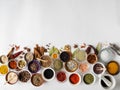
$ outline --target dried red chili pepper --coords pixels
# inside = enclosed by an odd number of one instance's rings
[[[10,55],[9,59],[14,59],[18,57],[22,52],[23,54],[23,51],[20,51],[14,54]]]

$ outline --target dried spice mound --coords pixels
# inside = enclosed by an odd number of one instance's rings
[[[14,69],[18,68],[17,67],[17,62],[15,60],[11,60],[8,64],[9,68]]]
[[[44,81],[41,74],[35,73],[37,74],[33,74],[31,78],[31,81],[34,86],[39,86],[43,84],[44,82]]]
[[[55,70],[61,70],[63,67],[63,62],[60,60],[56,60],[53,62],[53,66]]]
[[[51,59],[50,56],[46,55],[41,56],[41,59],[44,60],[44,61],[41,61],[41,66],[43,66],[43,67],[49,67],[52,64],[52,60]],[[44,62],[45,61],[45,62]]]
[[[76,74],[74,73],[70,75],[69,79],[72,84],[76,84],[80,81],[80,77]]]
[[[7,65],[1,65],[0,68],[0,74],[4,74],[3,75],[8,73],[9,70]]]
[[[66,51],[62,52],[61,51],[60,58],[63,62],[66,62],[70,60],[71,58],[71,53]]]
[[[24,71],[20,72],[18,76],[19,80],[23,82],[27,82],[30,78],[31,76],[29,72],[27,71]]]
[[[119,64],[115,61],[110,61],[107,65],[107,71],[110,73],[108,74],[115,75],[119,73]]]
[[[40,62],[36,60],[31,60],[33,61],[29,62],[28,67],[28,69],[31,73],[35,73],[39,71],[40,69]]]
[[[94,80],[94,76],[91,74],[89,73],[85,75],[83,79],[86,84],[92,84]]]
[[[73,72],[77,70],[78,69],[78,65],[77,61],[73,60],[71,60],[65,63],[65,69],[69,72]]]
[[[57,73],[57,80],[61,82],[65,81],[66,80],[66,76],[65,72],[61,71]]]
[[[98,59],[96,54],[90,54],[87,56],[87,60],[90,64],[94,64]]]

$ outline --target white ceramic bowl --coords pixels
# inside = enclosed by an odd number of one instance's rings
[[[44,69],[43,68],[42,75],[43,79],[46,81],[50,81],[54,79],[55,77],[55,73],[54,69],[53,69],[49,67]],[[44,73],[47,69],[51,69],[53,71],[53,75],[52,78],[48,79],[45,77]]]
[[[80,74],[76,73],[72,73],[71,75],[70,73],[69,80],[70,84],[75,85],[75,86],[80,84],[81,83],[81,79],[82,79]],[[70,80],[70,76],[73,75],[74,74],[78,75],[79,79],[79,81],[75,84],[73,84]]]
[[[104,64],[100,62],[96,62],[93,66],[93,68],[92,68],[95,75],[97,75],[99,77],[105,73],[106,69],[105,65]],[[100,64],[104,67],[100,69],[104,69],[103,70],[102,72],[97,74],[96,72],[95,74],[94,67],[96,64]]]
[[[87,85],[92,85],[96,82],[96,78],[94,74],[90,72],[86,73],[83,75],[83,82]],[[86,83],[84,79],[85,75],[88,75],[86,74],[91,74],[92,75],[94,79],[92,83],[88,84]]]
[[[103,79],[100,78],[99,83],[101,87],[105,90],[114,90],[114,89],[116,85],[116,81],[114,77],[112,75],[108,74],[105,74],[100,77],[104,76],[109,76],[111,79],[112,85],[109,87],[103,87],[101,84],[101,80]]]

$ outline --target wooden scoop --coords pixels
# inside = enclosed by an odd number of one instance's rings
[[[9,82],[13,80],[15,76],[15,74],[11,79],[6,81],[4,84],[5,85]]]

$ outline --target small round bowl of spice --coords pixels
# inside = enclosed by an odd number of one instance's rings
[[[81,76],[77,73],[72,73],[69,77],[69,82],[73,85],[77,85],[81,83]]]
[[[61,70],[63,67],[63,62],[61,60],[57,59],[55,61],[54,59],[53,66],[54,70],[57,71]]]
[[[0,57],[0,61],[3,65],[4,64],[8,62],[8,57],[5,55],[1,55]]]
[[[24,57],[27,63],[28,63],[34,59],[34,56],[32,52],[27,52]]]
[[[106,69],[103,63],[99,62],[96,62],[93,66],[93,72],[97,75],[101,75],[105,73]]]
[[[36,73],[32,75],[31,79],[31,83],[35,86],[41,86],[44,82],[44,81],[41,74],[37,73]]]
[[[26,61],[24,60],[19,60],[18,63],[18,68],[21,69],[25,68],[26,66]]]
[[[32,60],[32,61],[28,63],[28,70],[32,73],[36,73],[40,70],[41,66],[40,68],[40,62],[36,60]]]
[[[14,84],[18,81],[18,76],[16,72],[11,71],[7,73],[6,78],[6,83],[13,85]]]
[[[74,72],[78,69],[78,65],[77,61],[73,60],[69,60],[69,61],[65,63],[65,69],[69,72]]]
[[[72,53],[69,51],[64,51],[60,53],[60,60],[62,60],[64,62],[69,62],[67,61],[71,60],[72,56]]]
[[[59,71],[56,75],[57,80],[60,82],[64,82],[65,81],[67,77],[65,72],[63,71]]]
[[[55,77],[55,73],[54,69],[48,67],[48,68],[43,69],[42,74],[42,76],[45,81],[50,81],[54,79]]]
[[[87,61],[91,64],[93,64],[97,62],[98,60],[98,58],[96,54],[89,54],[87,57]]]
[[[54,53],[51,55],[52,59],[58,59],[59,55],[58,53]]]
[[[26,70],[22,70],[24,71],[21,71],[18,75],[19,80],[22,82],[28,82],[29,79],[30,81],[31,76],[30,72]]]
[[[90,66],[88,62],[81,62],[79,65],[79,69],[81,73],[86,73],[89,69]]]
[[[8,64],[9,68],[12,69],[16,69],[17,67],[17,61],[15,60],[10,60]]]
[[[108,74],[104,74],[104,76],[103,74],[99,80],[99,83],[101,87],[105,90],[114,90],[114,89],[116,85],[116,81],[114,77],[112,75]]]
[[[86,85],[90,85],[95,83],[96,78],[95,77],[92,73],[86,73],[85,75],[84,73],[83,80]]]
[[[84,50],[80,50],[78,47],[73,53],[73,57],[80,62],[81,61],[86,60],[87,56],[87,54]]]
[[[0,66],[0,74],[4,75],[8,73],[9,71],[9,70],[8,66],[3,64],[3,65]]]
[[[109,61],[106,67],[109,74],[113,75],[117,75],[119,72],[120,67],[118,63],[119,62],[114,61],[110,61],[110,63]]]
[[[50,56],[46,55],[42,55],[44,56],[41,56],[41,58],[37,60],[40,60],[41,64],[41,66],[45,67],[49,67],[52,63],[52,58],[51,60]]]

